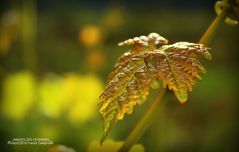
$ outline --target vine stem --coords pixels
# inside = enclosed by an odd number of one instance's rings
[[[164,88],[154,99],[149,107],[146,112],[141,119],[136,125],[134,129],[132,130],[120,149],[119,152],[125,152],[129,151],[132,146],[137,142],[147,129],[149,127],[156,116],[160,106],[159,107],[160,103],[162,103],[164,95],[166,91]],[[207,46],[211,43],[219,29],[219,28],[224,22],[230,10],[229,9],[225,7],[220,14],[216,17],[203,35],[199,41],[199,43],[203,44],[206,46]]]
[[[208,46],[211,43],[219,29],[220,25],[222,25],[224,22],[226,18],[229,13],[229,8],[225,7],[222,10],[222,11],[213,21],[206,31],[201,38],[199,42],[200,43],[206,45],[204,46]],[[228,1],[227,2],[228,4]]]
[[[162,103],[162,99],[166,91],[167,90],[163,89],[158,94],[153,100],[149,106],[149,107],[146,112],[141,119],[136,125],[135,127],[129,135],[120,149],[119,152],[124,152],[129,151],[132,145],[139,140],[139,139],[144,133],[150,125],[156,116],[158,111],[161,106],[159,105]]]

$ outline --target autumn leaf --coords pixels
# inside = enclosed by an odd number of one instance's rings
[[[149,54],[154,56],[157,60],[157,66],[156,68],[158,72],[160,78],[163,82],[165,88],[167,85],[168,89],[173,91],[178,100],[182,103],[186,102],[186,101],[188,97],[188,92],[193,90],[192,89],[195,84],[196,80],[197,79],[201,79],[200,75],[201,73],[205,74],[207,72],[206,71],[199,61],[194,57],[197,55],[202,55],[206,58],[210,60],[211,60],[211,54],[207,51],[210,49],[206,47],[201,44],[190,43],[186,42],[179,42],[172,45],[167,45],[163,46],[158,50],[149,53]]]
[[[201,55],[210,60],[212,55],[208,52],[210,49],[201,44],[198,44],[186,42],[178,42],[171,45],[166,45],[168,41],[164,38],[156,33],[152,33],[147,36],[142,36],[133,38],[120,43],[119,46],[132,45],[132,49],[124,54],[119,58],[110,75],[106,87],[100,97],[99,110],[103,118],[104,124],[104,133],[101,141],[103,142],[107,135],[111,127],[116,121],[124,118],[125,113],[132,114],[134,106],[144,103],[149,93],[150,88],[158,88],[158,81],[162,81],[164,87],[173,91],[177,99],[182,103],[186,102],[188,98],[188,94],[192,89],[195,84],[197,79],[201,79],[200,74],[205,74],[206,70],[196,58],[196,56]],[[152,64],[152,60],[156,60],[156,64]]]

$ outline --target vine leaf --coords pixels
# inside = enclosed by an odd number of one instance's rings
[[[188,97],[188,92],[192,91],[193,86],[195,85],[196,79],[202,80],[201,79],[200,75],[201,73],[206,74],[206,71],[199,61],[194,57],[197,55],[202,55],[209,60],[212,58],[210,53],[208,52],[209,48],[206,47],[201,44],[197,44],[185,42],[179,42],[172,45],[166,45],[162,47],[157,51],[151,53],[154,57],[158,59],[157,66],[157,71],[159,72],[159,76],[162,81],[163,81],[164,87],[168,86],[169,90],[172,90],[179,101],[182,103],[186,102]]]
[[[119,46],[132,45],[133,47],[119,58],[110,75],[106,87],[100,97],[99,110],[103,118],[104,126],[103,136],[101,142],[103,142],[107,135],[112,125],[118,121],[116,120],[123,120],[125,113],[132,114],[134,106],[142,104],[147,98],[150,88],[158,87],[158,81],[161,80],[163,84],[163,87],[173,91],[177,99],[182,103],[186,102],[188,98],[188,92],[190,92],[195,84],[197,79],[201,79],[200,74],[205,74],[206,70],[196,58],[196,56],[201,55],[210,60],[212,58],[209,52],[210,49],[201,44],[198,44],[186,42],[178,42],[171,45],[166,45],[169,41],[156,33],[152,33],[147,36],[142,36],[133,38],[120,43]],[[153,64],[153,60],[155,60],[156,64]]]

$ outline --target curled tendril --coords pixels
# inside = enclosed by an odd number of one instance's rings
[[[217,14],[217,15],[221,14],[222,10],[231,8],[235,8],[235,6],[234,6],[223,0],[224,1],[217,1],[215,4],[215,10]],[[225,24],[226,23],[230,25],[237,25],[238,23],[238,21],[229,17],[228,16],[225,20]],[[232,9],[233,11],[236,9]]]

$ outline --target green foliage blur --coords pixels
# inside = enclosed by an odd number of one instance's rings
[[[1,2],[0,17],[0,138],[0,151],[35,151],[61,152],[86,151],[111,151],[110,148],[120,146],[133,127],[138,121],[147,107],[148,103],[135,108],[134,113],[115,125],[111,131],[105,146],[110,145],[109,147],[100,147],[99,142],[102,132],[102,122],[97,108],[98,98],[104,87],[108,75],[118,57],[129,48],[118,47],[116,43],[135,36],[146,35],[152,32],[156,32],[169,39],[169,43],[180,41],[197,42],[200,38],[216,15],[211,4],[207,1],[203,1],[205,6],[195,9],[189,5],[175,5],[171,0],[172,6],[162,7],[159,2],[149,5],[134,5],[129,7],[125,1],[111,1],[103,5],[95,6],[100,3],[93,0],[91,5],[82,3],[58,2],[45,4],[35,0],[29,1],[15,1]],[[229,26],[225,24],[221,28],[211,46],[213,58],[211,63],[202,61],[208,72],[196,86],[190,95],[187,103],[180,105],[171,92],[167,94],[167,102],[158,114],[157,119],[138,143],[143,145],[135,145],[135,151],[163,151],[167,152],[180,151],[184,152],[199,151],[237,151],[239,126],[238,119],[239,103],[238,86],[239,82],[238,59],[239,26]],[[54,145],[12,145],[7,143],[14,138],[47,138],[52,141]],[[150,97],[155,96],[155,90]]]

